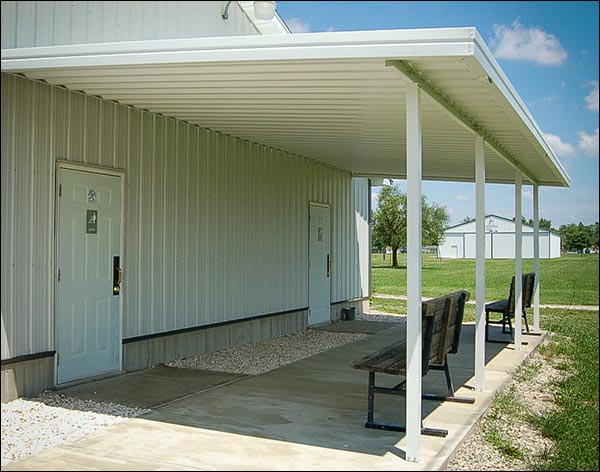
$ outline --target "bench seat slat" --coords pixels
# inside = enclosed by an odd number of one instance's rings
[[[406,343],[397,343],[382,348],[352,362],[352,368],[373,372],[388,373],[394,375],[400,375],[404,373],[406,369]]]
[[[495,302],[489,303],[485,306],[486,311],[491,312],[498,312],[503,313],[508,311],[509,309],[509,300],[507,299],[503,299]]]

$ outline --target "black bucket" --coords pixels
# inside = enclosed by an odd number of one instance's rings
[[[342,320],[349,321],[349,320],[353,320],[355,319],[356,307],[350,307],[346,308],[342,308]]]

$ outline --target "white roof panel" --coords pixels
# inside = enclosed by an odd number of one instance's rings
[[[325,33],[153,41],[2,50],[2,72],[15,73],[159,113],[337,166],[358,175],[405,178],[405,87],[408,82],[407,69],[423,85],[422,114],[423,136],[423,178],[431,180],[474,181],[474,129],[486,138],[486,177],[488,182],[513,183],[516,168],[522,169],[525,183],[567,187],[570,179],[545,141],[541,131],[474,28]]]

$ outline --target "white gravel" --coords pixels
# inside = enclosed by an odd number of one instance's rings
[[[150,411],[116,404],[77,399],[50,392],[45,392],[36,397],[27,399],[21,398],[1,405],[1,462],[2,466],[10,462],[58,445],[78,439],[112,425]]]
[[[459,446],[454,457],[445,470],[454,471],[510,470],[514,471],[531,470],[530,462],[545,452],[553,449],[554,443],[522,419],[527,415],[543,415],[557,408],[554,400],[556,391],[555,383],[567,375],[564,370],[554,368],[562,359],[547,359],[536,350],[529,359],[520,369],[508,386],[499,393],[503,401],[495,401],[478,423],[469,437]],[[485,438],[495,431],[497,435],[508,446],[522,452],[522,457],[502,454],[499,449]],[[513,399],[506,402],[506,398]]]
[[[290,335],[249,344],[212,353],[190,357],[173,361],[165,364],[170,367],[189,368],[252,375],[258,375],[316,354],[363,338],[367,334],[359,333],[345,333],[308,329]]]

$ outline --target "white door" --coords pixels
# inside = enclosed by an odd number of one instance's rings
[[[456,245],[452,245],[451,248],[451,258],[457,259],[458,257],[458,246]]]
[[[63,383],[120,369],[120,305],[119,301],[120,285],[121,217],[121,177],[67,169],[59,169],[59,185],[57,243],[58,278],[57,285],[57,327],[56,332],[57,358],[57,383]]]
[[[330,213],[329,208],[322,205],[310,204],[310,244],[309,267],[309,317],[308,324],[313,325],[330,321],[330,276],[331,268],[330,245]]]

